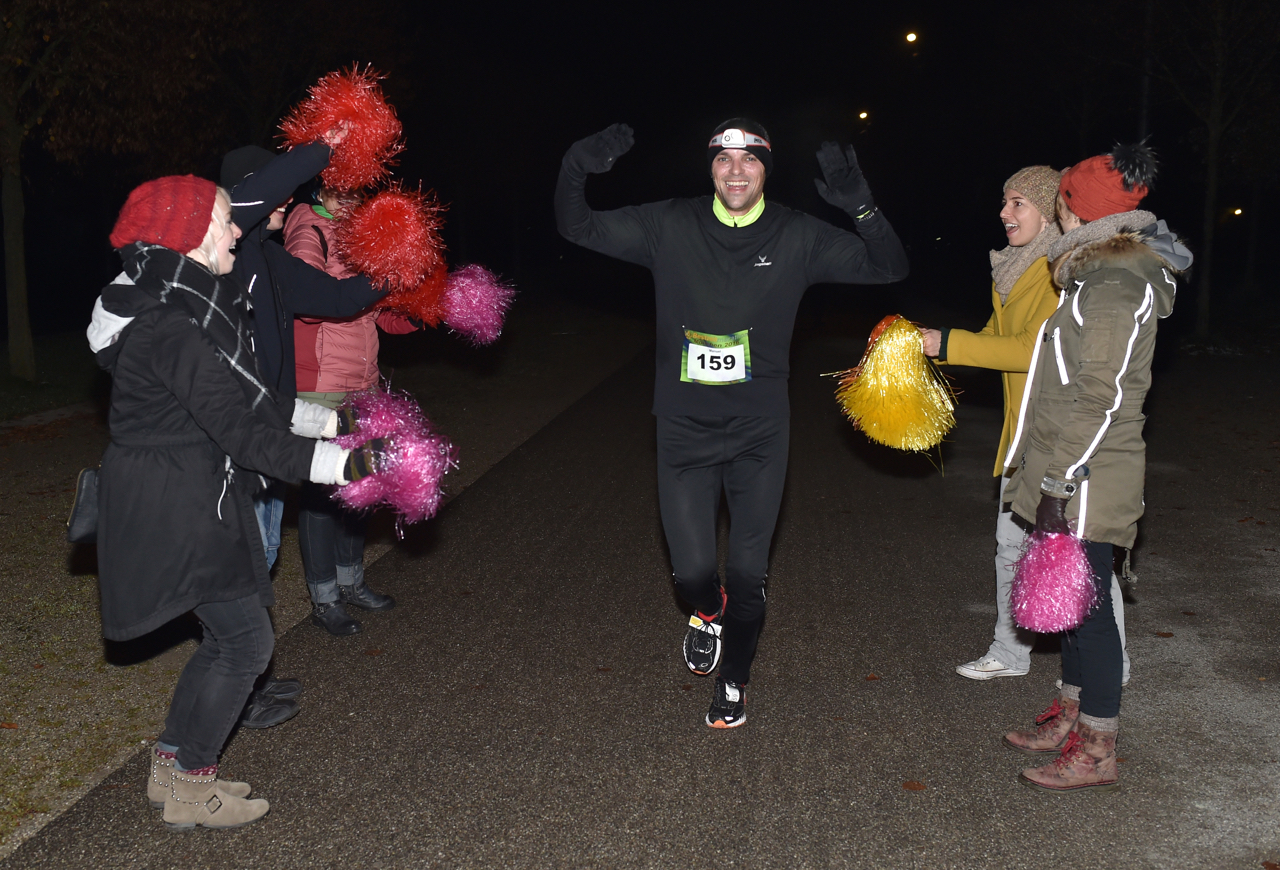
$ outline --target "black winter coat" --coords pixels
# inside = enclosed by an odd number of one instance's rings
[[[99,573],[104,637],[114,640],[134,639],[202,603],[232,600],[257,593],[265,606],[275,603],[251,498],[262,485],[258,473],[296,483],[309,474],[316,441],[289,433],[288,405],[256,389],[232,368],[215,339],[199,323],[187,305],[162,301],[155,288],[140,280],[135,287],[122,277],[104,291],[94,318],[127,318],[115,342],[97,352],[98,363],[111,373],[110,442],[102,460],[98,541]],[[218,278],[188,258],[181,258],[183,282],[217,287],[219,308],[247,330],[248,314],[244,291],[226,276]]]
[[[266,224],[271,212],[290,197],[298,186],[316,176],[327,164],[331,152],[328,146],[317,141],[277,156],[270,163],[241,180],[232,190],[232,220],[242,229],[233,274],[251,291],[256,350],[260,371],[270,387],[289,400],[297,396],[293,330],[295,315],[346,317],[359,313],[381,299],[383,291],[374,287],[364,275],[339,280],[290,255],[280,244],[270,239]]]

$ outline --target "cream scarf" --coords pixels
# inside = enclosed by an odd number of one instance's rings
[[[1061,237],[1061,232],[1056,222],[1051,219],[1038,236],[1029,243],[1020,247],[1010,245],[1003,249],[989,252],[993,279],[1002,304],[1006,303],[1010,292],[1017,281],[1038,258],[1046,256],[1051,245]]]

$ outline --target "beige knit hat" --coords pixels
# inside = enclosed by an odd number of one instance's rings
[[[1005,182],[1004,190],[1012,189],[1024,195],[1047,220],[1054,221],[1056,214],[1055,204],[1062,173],[1048,166],[1038,165],[1024,168],[1018,171]]]

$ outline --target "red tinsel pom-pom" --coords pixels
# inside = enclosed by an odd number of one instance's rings
[[[402,140],[402,126],[393,109],[386,101],[379,83],[382,76],[369,67],[362,70],[354,66],[350,69],[327,74],[309,89],[308,97],[296,106],[280,125],[286,144],[291,147],[320,140],[344,122],[348,125],[348,135],[334,149],[328,166],[320,175],[326,187],[344,191],[358,190],[376,183],[388,175],[390,162],[404,147]]]
[[[348,266],[396,294],[415,291],[433,274],[444,270],[444,245],[439,235],[443,209],[433,197],[420,191],[407,190],[397,183],[354,208],[335,228],[335,247],[338,254]],[[395,306],[416,317],[415,312]]]
[[[390,293],[376,304],[377,308],[390,310],[413,317],[425,324],[434,328],[445,318],[445,294],[448,275],[443,263],[440,268],[426,277],[417,287]]]

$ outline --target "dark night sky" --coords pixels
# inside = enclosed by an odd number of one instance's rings
[[[811,180],[819,173],[812,153],[825,138],[854,143],[877,200],[909,246],[914,266],[908,293],[946,295],[962,284],[979,314],[987,303],[987,249],[1004,243],[997,219],[1002,181],[1022,165],[1047,162],[1060,167],[1136,137],[1139,87],[1135,71],[1116,64],[1107,93],[1096,96],[1088,130],[1070,120],[1075,109],[1061,79],[1065,65],[1050,14],[987,5],[926,2],[858,3],[655,2],[643,4],[407,4],[398,30],[412,39],[412,60],[388,68],[365,56],[389,74],[387,90],[401,110],[408,144],[398,174],[436,189],[451,208],[446,235],[454,259],[483,262],[516,278],[528,288],[574,282],[575,267],[603,268],[556,236],[550,203],[560,157],[571,142],[619,120],[635,128],[637,144],[610,174],[591,180],[588,197],[597,208],[710,192],[702,151],[714,123],[737,114],[755,117],[771,130],[776,164],[765,197],[839,223],[846,218],[818,199]],[[104,238],[124,192],[97,188],[75,170],[31,159],[28,223],[33,312],[37,332],[68,328],[64,293],[89,302],[114,265]],[[1187,146],[1188,119],[1173,106],[1155,107],[1152,141],[1163,157],[1162,177],[1148,204],[1188,236],[1197,231],[1201,167]],[[68,276],[64,243],[86,251]],[[69,215],[67,198],[80,197],[83,208]],[[1136,22],[1116,21],[1111,26],[1136,31]],[[913,30],[921,36],[913,47],[904,37]]]

